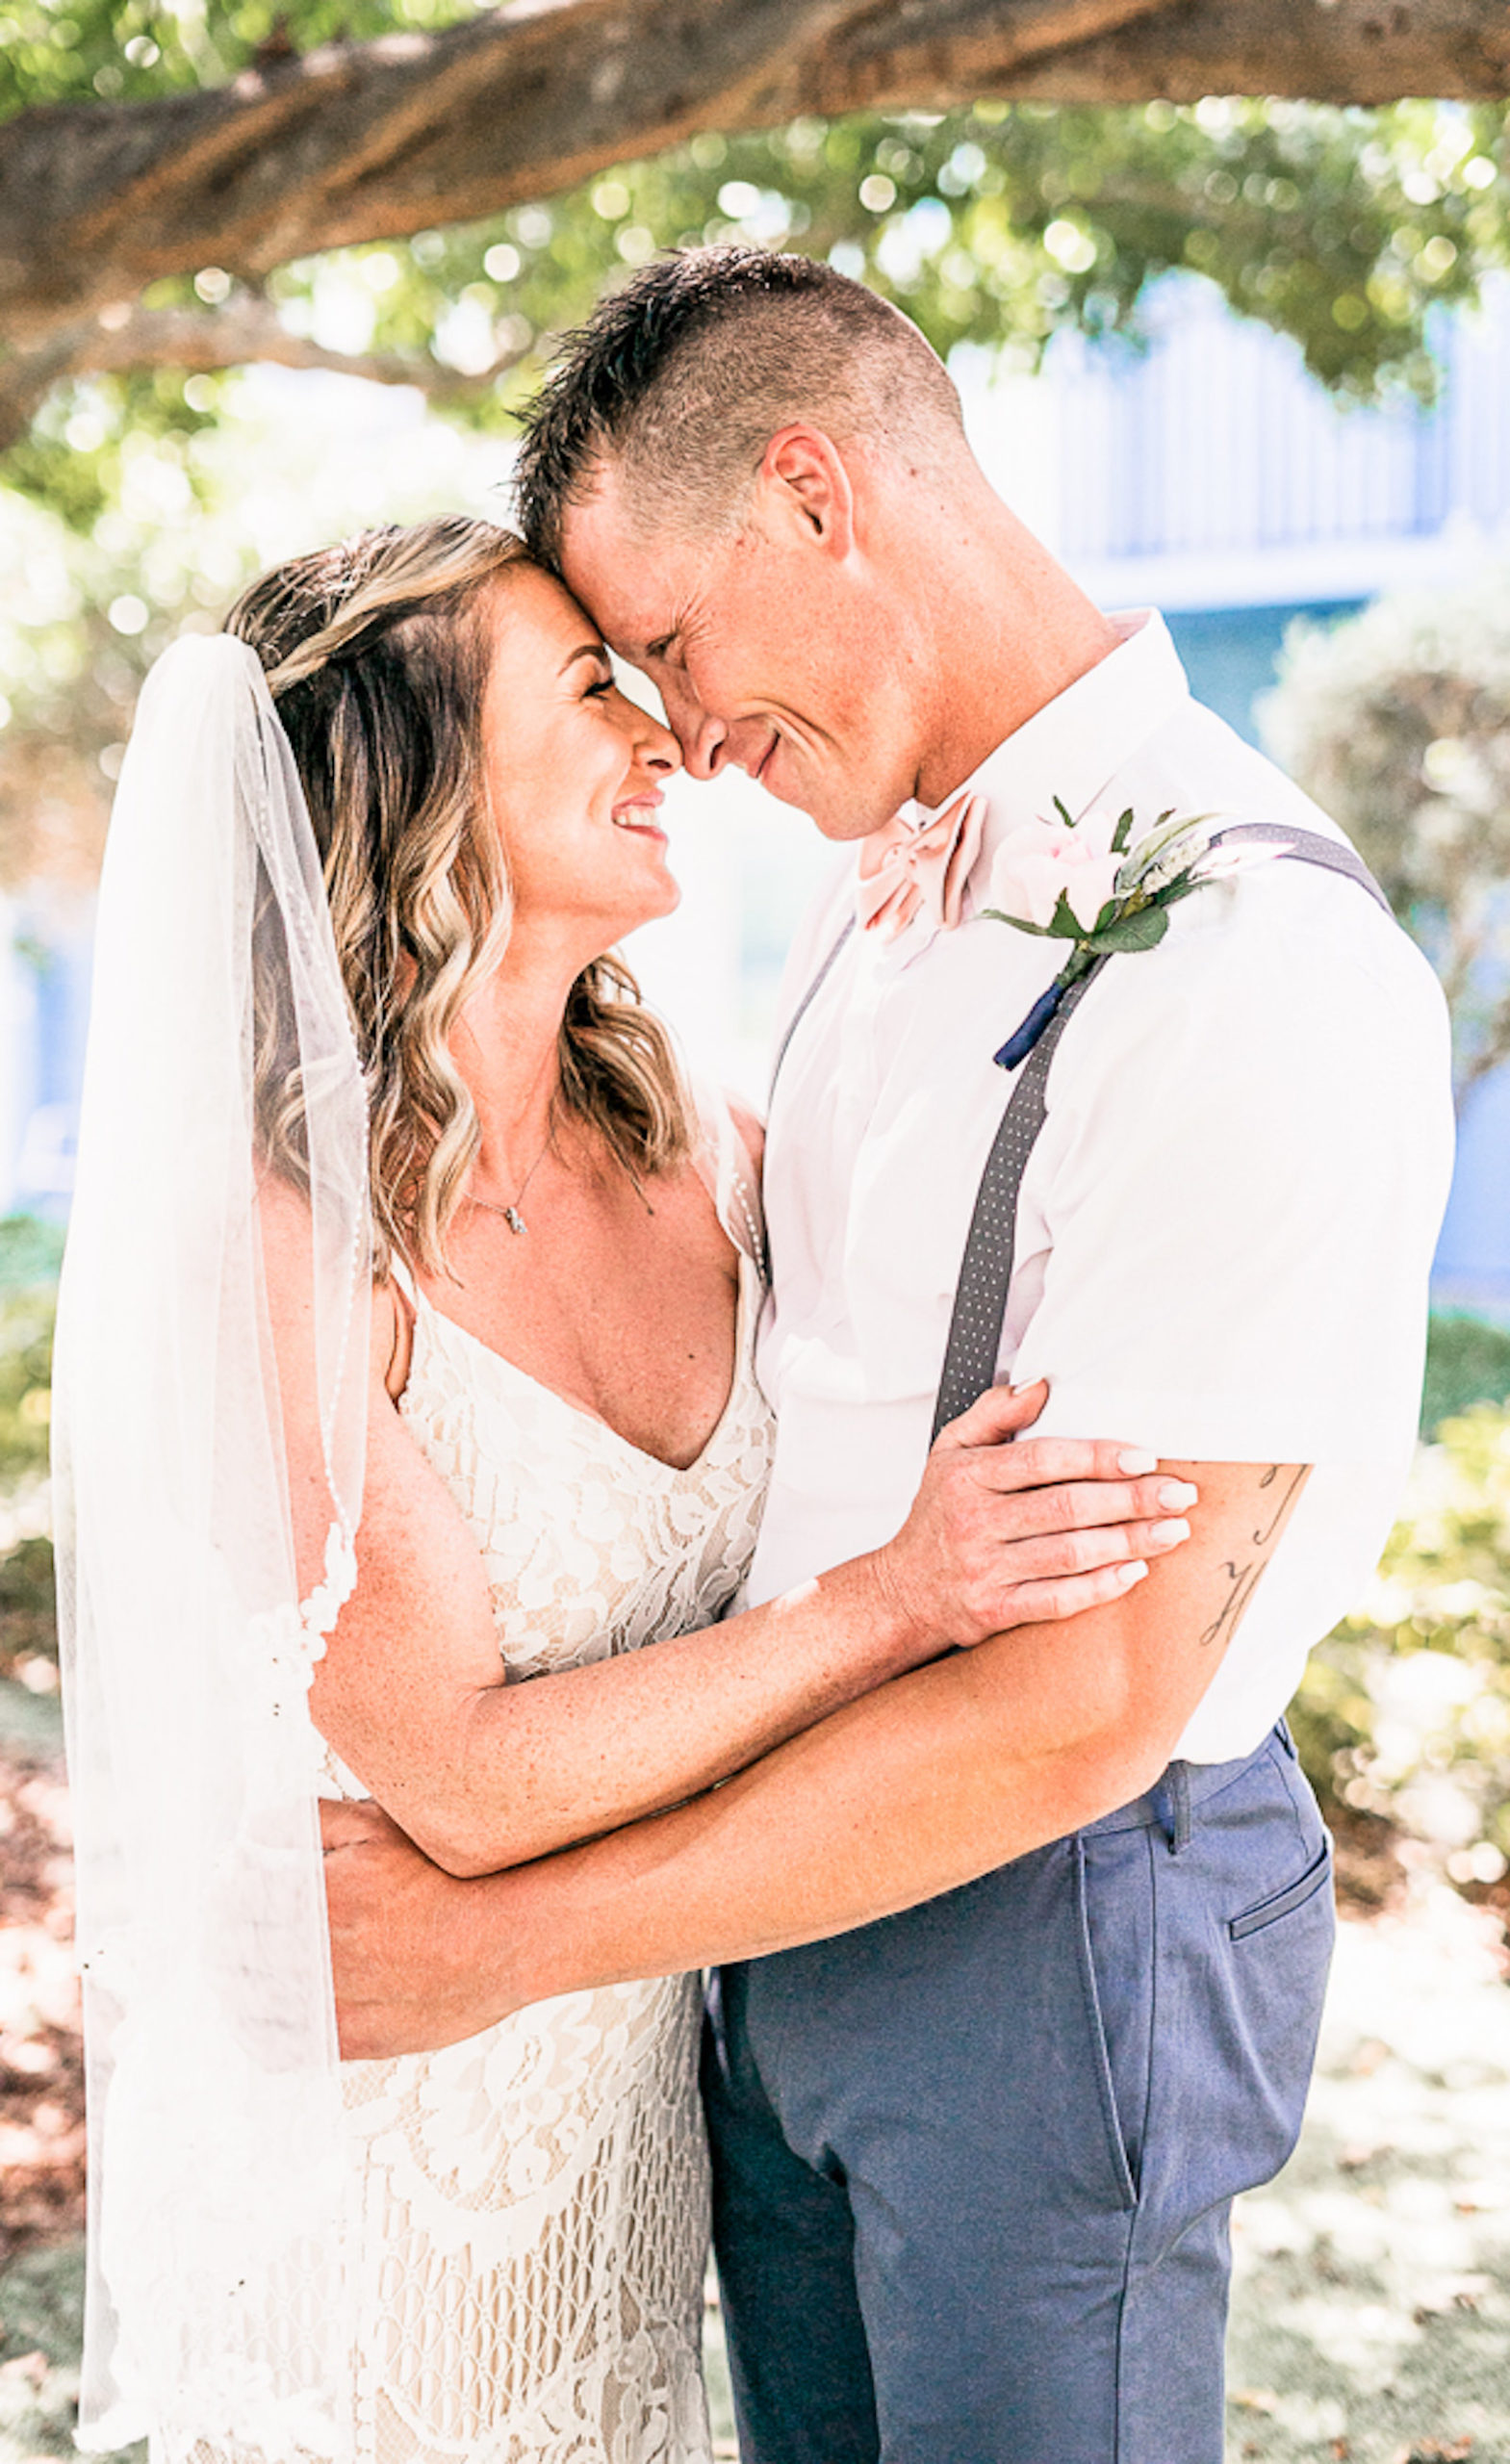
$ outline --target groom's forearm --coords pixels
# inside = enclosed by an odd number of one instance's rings
[[[391,1987],[343,1961],[342,1892],[332,1896],[336,1960],[346,2048],[374,2054],[455,2040],[525,2003],[561,1991],[761,1955],[850,1929],[936,1895],[1067,1833],[1145,1790],[1161,1773],[1218,1660],[1304,1478],[1293,1467],[1200,1466],[1202,1507],[1191,1543],[1121,1604],[986,1645],[916,1673],[840,1711],[718,1789],[676,1810],[512,1872],[461,1883],[412,1866],[412,1851],[396,1846],[383,1898],[394,1976]]]
[[[343,2054],[377,2060],[460,2041],[526,2004],[563,1993],[760,1955],[851,1929],[950,1888],[1075,1827],[1147,1784],[1120,1742],[1104,1762],[1084,1740],[1035,1754],[1007,1738],[987,1646],[891,1685],[830,1719],[708,1795],[594,1841],[492,1876],[458,1880],[428,1862],[386,1818],[366,1805],[330,1810],[325,1876]]]
[[[1034,1751],[1011,1741],[1001,1690],[987,1661],[951,1662],[886,1689],[885,1697],[837,1714],[726,1785],[687,1806],[536,1865],[486,1879],[466,1926],[499,2009],[560,1991],[768,1954],[873,1921],[951,1888],[1074,1829],[1152,1784],[1167,1758],[1099,1731]]]

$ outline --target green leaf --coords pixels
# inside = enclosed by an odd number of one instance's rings
[[[1168,931],[1167,918],[1158,906],[1150,905],[1137,911],[1123,916],[1104,930],[1098,929],[1087,943],[1087,947],[1097,955],[1151,949],[1159,944]]]
[[[1111,845],[1111,852],[1119,855],[1125,853],[1129,845],[1134,819],[1134,809],[1130,806],[1121,813]]]
[[[1047,930],[1050,937],[1082,941],[1088,938],[1087,929],[1076,915],[1068,900],[1066,892],[1062,887],[1059,894],[1054,912]]]
[[[1073,830],[1077,825],[1062,799],[1056,794],[1052,799],[1054,807],[1065,828]]]
[[[1211,885],[1205,879],[1185,877],[1165,885],[1149,896],[1149,906],[1164,908]]]
[[[993,908],[982,911],[982,917],[1000,921],[1027,934],[1040,937],[1049,937],[1051,929]]]

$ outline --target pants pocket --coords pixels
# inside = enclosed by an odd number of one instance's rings
[[[1109,2040],[1095,1968],[1089,1920],[1086,1846],[1081,1836],[1074,1841],[1076,1938],[1084,1991],[1090,2053],[1117,2204],[1125,2210],[1135,2209],[1139,2200],[1137,2170],[1117,2104]]]
[[[1241,1940],[1265,1929],[1302,1906],[1330,1882],[1332,1861],[1331,1841],[1326,1838],[1316,1858],[1293,1882],[1262,1899],[1228,1921],[1228,1934],[1233,1940]]]

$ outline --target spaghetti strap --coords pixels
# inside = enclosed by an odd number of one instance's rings
[[[713,1201],[719,1221],[735,1247],[755,1265],[763,1282],[770,1278],[759,1171],[739,1130],[727,1095],[707,1079],[694,1078],[689,1085],[700,1134],[691,1160]]]

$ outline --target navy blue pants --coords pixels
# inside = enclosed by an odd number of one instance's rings
[[[715,2234],[745,2464],[1221,2464],[1229,2209],[1234,2193],[1270,2178],[1295,2143],[1309,2082],[1333,1933],[1329,1840],[1283,1727],[1250,1759],[1217,1766],[1174,1765],[1151,1796],[942,1898],[848,1936],[721,1971],[712,1997],[704,2083],[714,2154]]]

